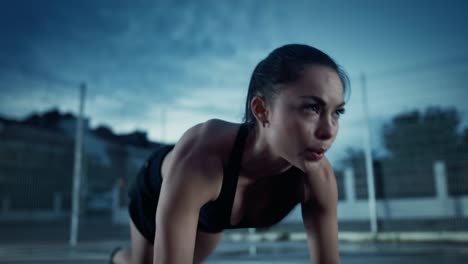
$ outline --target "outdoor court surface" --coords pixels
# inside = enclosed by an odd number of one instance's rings
[[[444,264],[459,263],[468,263],[468,245],[439,244],[340,244],[341,262],[345,264],[370,263],[384,264],[397,263],[407,264],[430,263]],[[74,248],[61,244],[35,245],[0,245],[0,263],[25,264],[37,263],[42,264],[48,263],[55,264],[61,263],[80,264],[88,263],[93,264],[108,263],[108,255],[112,248],[119,244],[115,242],[84,243]],[[236,263],[247,264],[262,264],[267,263],[290,264],[308,263],[308,254],[305,244],[301,242],[267,242],[251,244],[257,246],[257,255],[249,255],[249,243],[223,242],[206,263],[232,264]]]

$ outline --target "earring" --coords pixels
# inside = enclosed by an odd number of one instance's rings
[[[266,125],[266,124],[270,123],[267,121],[263,121],[262,124],[265,129]]]

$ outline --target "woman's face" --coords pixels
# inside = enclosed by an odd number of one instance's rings
[[[283,85],[270,108],[269,119],[270,125],[267,134],[268,140],[270,144],[278,154],[297,167],[303,169],[305,162],[316,162],[322,159],[325,151],[329,149],[334,141],[338,131],[340,114],[344,113],[343,86],[338,74],[332,68],[317,65],[307,66],[303,72],[302,78],[295,82]]]

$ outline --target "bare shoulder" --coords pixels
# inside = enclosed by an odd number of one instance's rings
[[[217,119],[212,119],[196,125],[188,129],[182,136],[175,146],[167,161],[167,165],[163,167],[163,174],[173,179],[170,181],[179,180],[190,184],[199,185],[209,192],[212,200],[216,198],[221,188],[222,181],[223,167],[226,157],[227,150],[230,148],[235,137],[236,129],[238,125]]]
[[[237,132],[238,124],[232,123],[218,119],[211,119],[205,122],[200,123],[190,128],[184,133],[179,141],[178,141],[174,150],[178,153],[184,156],[188,154],[195,153],[200,155],[209,156],[213,155],[217,156],[222,155],[225,150],[230,148]]]

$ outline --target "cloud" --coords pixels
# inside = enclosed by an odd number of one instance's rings
[[[0,78],[4,80],[16,74],[35,80],[43,80],[57,85],[72,86],[85,81],[91,86],[99,88],[103,94],[121,90],[143,93],[156,88],[159,96],[154,99],[169,103],[188,88],[179,86],[181,81],[196,86],[204,85],[205,79],[212,76],[193,74],[197,69],[208,68],[205,58],[215,58],[228,60],[244,46],[242,36],[230,33],[249,32],[245,12],[232,12],[231,6],[213,0],[209,5],[186,2],[170,2],[137,1],[131,5],[126,1],[81,1],[77,3],[68,3],[61,1],[50,1],[41,4],[20,2],[9,4],[9,8],[3,9],[5,24],[18,25],[13,29],[2,28],[2,58]]]
[[[404,109],[405,105],[426,104],[438,98],[459,103],[466,93],[460,85],[466,82],[466,68],[455,74],[440,74],[447,68],[446,64],[434,67],[440,82],[422,78],[407,84],[400,73],[415,70],[405,66],[438,58],[451,58],[460,53],[468,43],[465,25],[464,4],[421,4],[401,1],[385,3],[386,8],[376,3],[324,1],[261,1],[168,1],[117,0],[107,1],[51,1],[10,1],[0,9],[0,112],[17,116],[33,111],[57,106],[61,109],[77,109],[78,85],[85,81],[88,87],[86,108],[93,124],[108,123],[117,130],[137,128],[156,131],[161,118],[160,111],[165,108],[171,121],[170,129],[181,129],[213,116],[239,121],[242,116],[248,81],[255,64],[273,49],[283,44],[297,42],[314,45],[329,53],[353,75],[364,70],[371,75],[397,69],[391,73],[398,79],[369,80],[369,92],[373,114],[388,116]],[[362,117],[359,81],[353,80],[353,88],[347,116],[343,119],[343,128],[349,127],[353,136],[360,133],[356,125]],[[437,83],[439,88],[430,88],[431,95],[426,95],[425,90]],[[448,91],[440,88],[448,85],[459,88]],[[413,16],[415,8],[422,13]],[[392,94],[401,95],[395,99]],[[155,138],[157,133],[149,132]],[[421,83],[428,84],[421,88]]]

